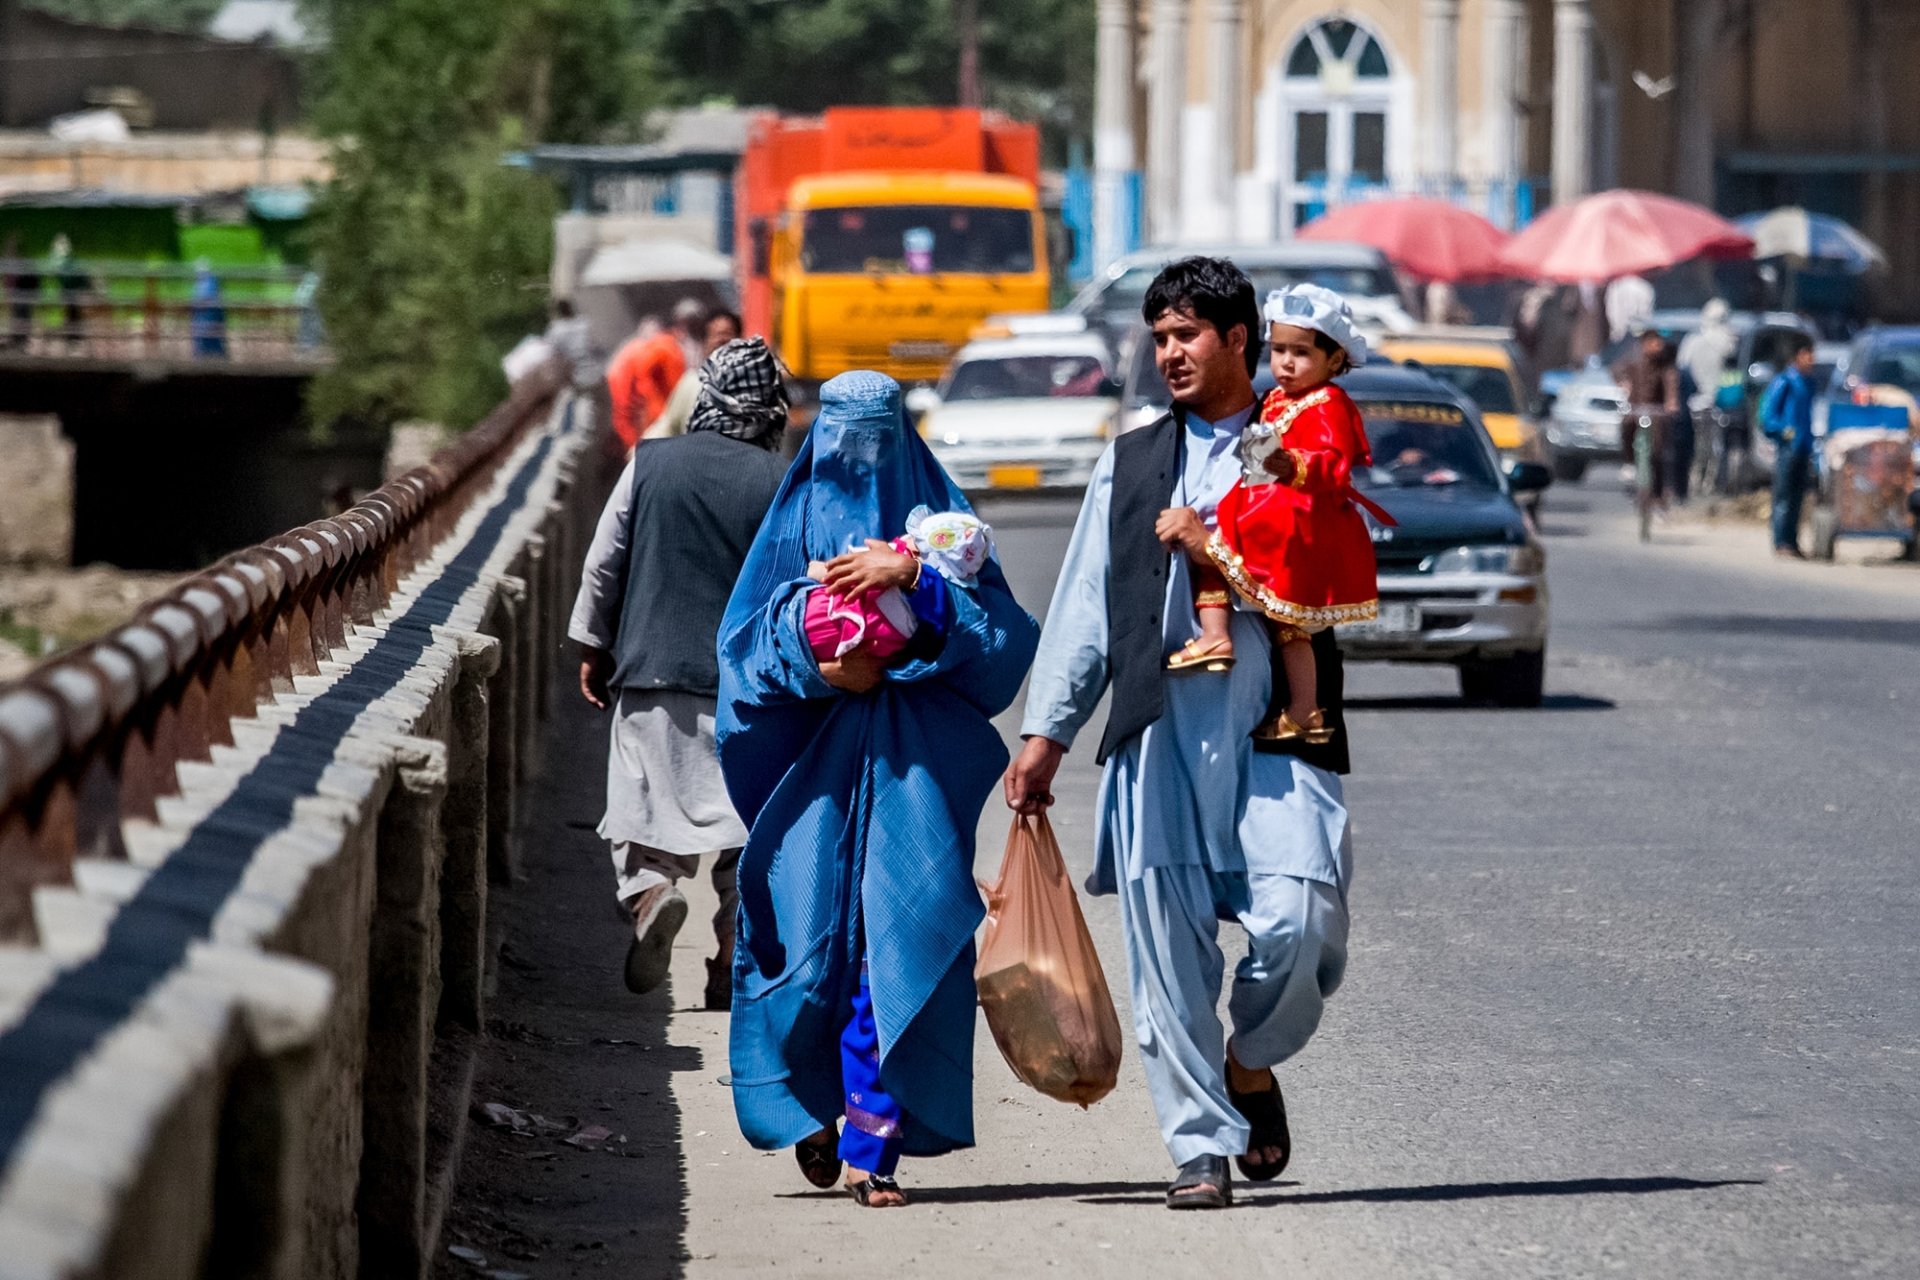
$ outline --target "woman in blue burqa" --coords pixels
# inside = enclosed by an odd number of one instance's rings
[[[973,936],[985,912],[972,875],[975,824],[1008,754],[990,719],[1014,699],[1035,651],[1037,625],[1013,598],[999,564],[990,558],[970,584],[958,585],[882,540],[899,537],[915,507],[968,513],[969,505],[903,416],[898,383],[878,373],[853,371],[823,386],[820,412],[751,548],[721,627],[718,745],[728,791],[751,832],[738,868],[741,905],[730,1044],[733,1097],[744,1136],[758,1149],[792,1146],[810,1183],[829,1188],[842,1176],[860,1203],[879,1208],[906,1202],[893,1175],[901,1154],[930,1155],[972,1145]],[[919,622],[906,649],[883,661],[857,649],[836,660],[817,661],[802,626],[814,561],[827,562],[826,586],[845,594],[899,586]]]

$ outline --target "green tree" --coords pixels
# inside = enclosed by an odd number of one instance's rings
[[[632,48],[625,0],[324,0],[317,16],[330,42],[316,69],[315,124],[334,143],[335,173],[316,210],[315,245],[323,280],[319,301],[337,361],[310,391],[309,413],[321,425],[347,418],[379,423],[413,416],[464,426],[481,416],[505,391],[498,358],[515,339],[541,323],[557,193],[547,179],[502,163],[506,153],[537,140],[588,140],[631,119],[636,111],[627,74]]]
[[[644,40],[673,76],[663,90],[673,101],[690,103],[715,98],[811,113],[839,104],[952,104],[957,94],[959,39],[953,0],[636,0]],[[1092,0],[978,0],[981,81],[985,102],[1044,125],[1050,158],[1064,160],[1065,141],[1090,132],[1093,78],[1094,8]]]

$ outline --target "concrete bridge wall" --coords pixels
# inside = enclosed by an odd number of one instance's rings
[[[0,1280],[405,1277],[426,1275],[463,1127],[473,1042],[485,1032],[489,887],[514,875],[514,790],[540,765],[528,753],[606,469],[588,404],[561,395],[429,559],[400,582],[387,607],[248,718],[231,721],[232,744],[179,768],[179,793],[159,799],[154,820],[121,823],[126,858],[80,858],[68,883],[33,890],[30,937],[0,956]]]

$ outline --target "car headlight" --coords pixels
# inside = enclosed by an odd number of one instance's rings
[[[1437,574],[1482,573],[1533,576],[1543,571],[1545,563],[1544,548],[1535,542],[1516,545],[1507,544],[1457,547],[1429,556],[1421,565],[1422,571]]]

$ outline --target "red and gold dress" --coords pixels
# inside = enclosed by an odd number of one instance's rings
[[[1329,382],[1291,399],[1277,388],[1266,397],[1259,420],[1273,429],[1272,447],[1260,450],[1250,434],[1247,450],[1250,457],[1283,450],[1291,455],[1296,469],[1291,483],[1237,483],[1222,499],[1208,551],[1231,587],[1280,625],[1281,639],[1297,638],[1339,624],[1377,617],[1377,577],[1372,541],[1361,506],[1389,525],[1392,517],[1352,488],[1352,468],[1372,464],[1360,415],[1345,391]]]

